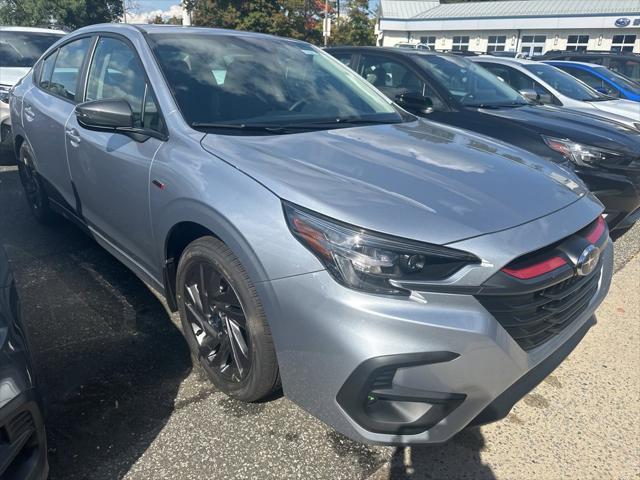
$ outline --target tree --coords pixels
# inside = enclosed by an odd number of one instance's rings
[[[375,45],[374,24],[374,19],[370,18],[369,13],[369,4],[368,0],[351,0],[348,6],[348,14],[346,18],[342,16],[333,29],[332,35],[330,39],[332,45],[355,45],[362,46]]]
[[[306,40],[315,43],[322,42],[321,21],[321,13],[324,8],[323,0],[190,0],[191,4],[187,7],[193,14],[193,25],[253,31]]]
[[[123,14],[122,0],[0,0],[0,23],[10,25],[33,26],[47,25],[52,23],[74,29],[91,24],[112,22],[121,18]]]

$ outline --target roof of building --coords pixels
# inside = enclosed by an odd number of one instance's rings
[[[381,0],[381,18],[406,19],[410,18],[419,19],[439,20],[454,19],[519,17],[552,16],[620,15],[640,15],[640,0],[514,0],[441,4],[439,2],[422,0]]]
[[[415,0],[380,0],[380,16],[383,18],[393,18],[402,19],[414,17],[429,10],[440,6],[439,1]]]

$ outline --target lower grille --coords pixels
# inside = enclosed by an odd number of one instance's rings
[[[496,319],[515,340],[523,350],[530,350],[546,342],[563,330],[585,311],[591,300],[597,291],[602,267],[598,266],[589,276],[579,276],[575,275],[554,285],[530,293],[511,295],[477,295],[477,299]]]

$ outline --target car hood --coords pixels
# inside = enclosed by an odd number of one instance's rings
[[[594,102],[590,102],[596,109],[625,117],[636,122],[640,122],[640,103],[622,99],[617,99],[615,100]]]
[[[28,73],[30,69],[29,67],[0,67],[0,85],[11,86],[15,85],[18,81]]]
[[[201,140],[204,149],[241,170],[282,198],[339,220],[373,230],[402,237],[442,244],[509,228],[549,214],[577,201],[586,191],[572,174],[527,152],[473,133],[421,120],[409,123],[348,128],[274,136],[207,135]]]
[[[576,111],[550,106],[526,106],[517,108],[481,109],[482,113],[514,122],[535,132],[561,138],[568,138],[576,142],[588,145],[592,145],[635,156],[640,155],[640,131],[633,129],[626,125],[609,120],[598,116],[596,112],[589,114],[583,111]]]

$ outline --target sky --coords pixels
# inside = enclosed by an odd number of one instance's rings
[[[179,0],[133,0],[133,2],[137,7],[128,17],[128,21],[131,23],[147,23],[149,19],[155,18],[156,15],[160,15],[166,20],[174,15],[180,17],[181,17],[181,9]],[[370,0],[370,10],[375,11],[379,0]]]

